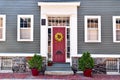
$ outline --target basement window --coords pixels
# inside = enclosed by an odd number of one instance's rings
[[[12,58],[10,57],[1,57],[0,60],[0,70],[12,70]]]

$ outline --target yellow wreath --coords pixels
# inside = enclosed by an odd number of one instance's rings
[[[55,36],[55,40],[58,40],[56,41],[61,42],[63,39],[63,34],[61,33],[56,33]]]

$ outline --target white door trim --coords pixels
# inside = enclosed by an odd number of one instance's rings
[[[48,34],[47,29],[48,31],[48,26],[47,22],[48,23],[47,21],[48,15],[57,15],[61,16],[59,15],[68,16],[70,17],[70,45],[71,49],[70,50],[71,54],[69,55],[71,55],[70,58],[74,55],[77,55],[77,7],[80,6],[80,2],[63,2],[65,3],[61,2],[38,2],[38,6],[39,6],[41,7],[40,16],[41,17],[40,22],[42,18],[43,19],[47,20],[46,21],[46,25],[41,25],[40,23],[41,27],[40,25],[41,28],[40,35],[41,33],[40,38],[40,49],[41,47],[40,51],[41,55],[47,57],[48,49]],[[68,60],[66,59],[67,62],[70,62],[70,59]]]

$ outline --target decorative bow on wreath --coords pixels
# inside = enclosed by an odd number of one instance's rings
[[[63,34],[59,32],[55,34],[55,39],[56,41],[61,42],[63,39]]]

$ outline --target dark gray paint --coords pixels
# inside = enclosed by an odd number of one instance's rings
[[[94,54],[119,54],[120,52],[120,43],[113,43],[113,31],[112,16],[120,16],[120,0],[81,0],[81,5],[78,9],[78,53],[80,54],[84,52],[84,51],[88,51]],[[85,43],[84,40],[84,16],[87,15],[101,15],[101,32],[102,30],[101,35],[101,43]]]
[[[38,7],[38,3],[36,3],[40,1],[36,0],[0,0],[0,14],[6,14],[6,41],[4,42],[0,42],[0,53],[40,53],[40,8]],[[17,15],[28,15],[26,14],[30,15],[34,15],[34,41],[32,42],[18,42],[17,39]]]
[[[81,3],[80,7],[78,7],[78,54],[80,54],[84,52],[84,51],[88,51],[94,54],[119,54],[120,52],[120,43],[113,43],[113,38],[112,21],[112,16],[119,16],[120,14],[120,0],[0,0],[0,14],[6,14],[7,18],[7,25],[6,23],[7,34],[6,39],[8,39],[4,42],[0,42],[0,52],[7,53],[39,53],[40,45],[40,13],[39,11],[40,9],[37,4],[39,2],[56,2],[76,1],[80,1]],[[85,43],[84,40],[84,16],[86,15],[101,15],[101,30],[102,32],[101,36],[102,42],[100,43]],[[32,42],[17,42],[17,15],[20,14],[30,14],[34,15],[34,41]]]

